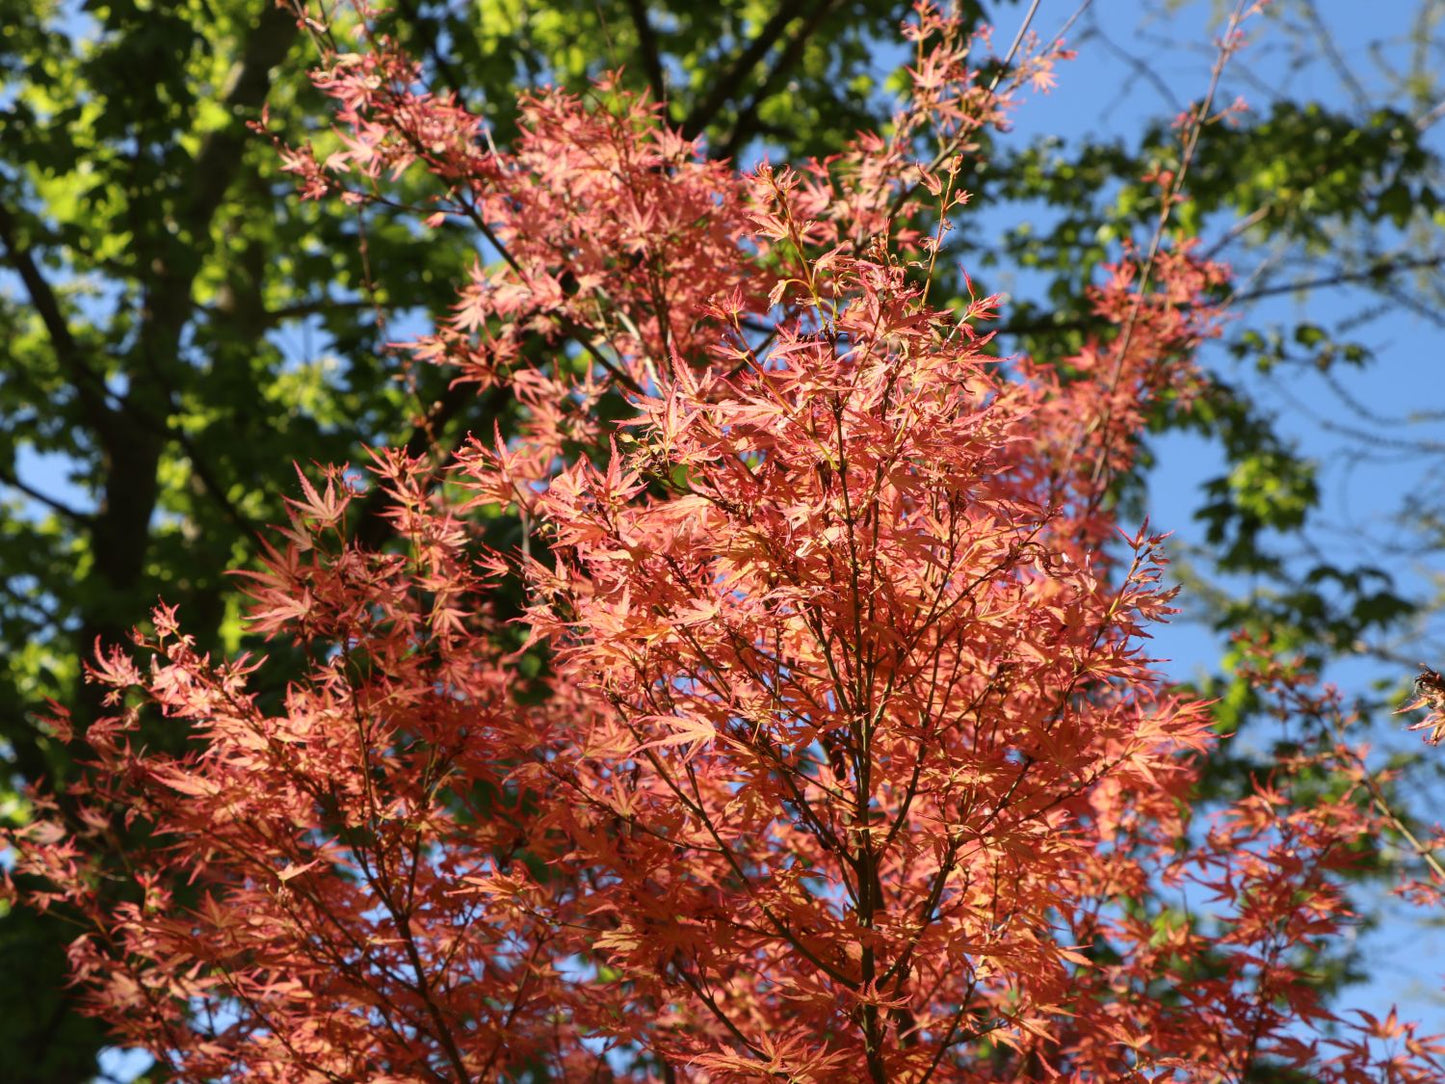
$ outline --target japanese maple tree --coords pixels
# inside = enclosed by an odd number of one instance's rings
[[[516,152],[491,147],[484,120],[417,84],[417,70],[360,9],[340,32],[302,12],[323,53],[317,83],[335,99],[343,151],[283,150],[307,197],[382,200],[389,175],[424,168],[438,180],[425,228],[475,228],[484,249],[452,312],[411,353],[524,405],[518,430],[479,435],[454,463],[378,449],[368,467],[404,544],[375,552],[348,537],[347,507],[365,487],[344,467],[301,473],[301,494],[262,571],[247,575],[254,627],[311,659],[308,678],[271,703],[253,685],[266,660],[202,657],[164,605],[131,650],[104,644],[93,672],[114,712],[82,735],[93,770],[12,841],[25,899],[81,921],[71,958],[96,1012],[181,1080],[420,1081],[635,1079],[848,1081],[1219,1080],[1439,1081],[1443,1050],[1389,1015],[1337,1018],[1310,982],[1311,953],[1350,922],[1340,875],[1364,857],[1389,808],[1329,695],[1244,643],[1282,717],[1333,721],[1232,807],[1192,810],[1201,754],[1215,741],[1207,705],[1173,696],[1145,653],[1148,625],[1170,614],[1159,536],[1117,523],[1110,496],[1153,401],[1198,390],[1192,351],[1213,332],[1224,271],[1167,228],[1099,273],[1094,306],[1116,331],[1070,359],[997,358],[987,348],[997,297],[950,312],[929,306],[929,285],[963,156],[1024,84],[1047,86],[1054,48],[1009,55],[984,82],[956,21],[925,5],[905,29],[916,50],[912,91],[888,134],[866,134],[825,162],[737,171],[706,161],[640,100],[603,81],[586,100],[546,92],[526,102]],[[160,755],[132,740],[144,712],[205,740],[183,755]],[[123,870],[92,859],[91,835],[147,840]],[[1357,786],[1320,792],[1316,769],[1343,764]],[[1180,197],[1177,173],[1159,174],[1165,209]],[[1412,898],[1438,904],[1439,883],[1418,883]]]

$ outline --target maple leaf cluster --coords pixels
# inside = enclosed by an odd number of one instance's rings
[[[521,424],[473,439],[446,465],[378,449],[370,483],[386,492],[397,544],[367,550],[346,529],[361,483],[341,467],[307,478],[263,570],[248,575],[253,630],[311,661],[282,697],[264,693],[265,660],[202,657],[164,606],[131,651],[106,645],[91,671],[113,712],[82,736],[93,769],[11,839],[24,899],[81,920],[71,959],[91,1008],[180,1079],[329,1080],[1246,1081],[1274,1066],[1326,1081],[1441,1080],[1443,1048],[1393,1017],[1336,1018],[1310,981],[1311,954],[1352,923],[1341,881],[1379,825],[1361,788],[1296,800],[1297,783],[1337,751],[1299,752],[1237,803],[1193,811],[1203,756],[1215,742],[1208,705],[1171,694],[1143,649],[1150,624],[1171,614],[1160,536],[1120,530],[1108,498],[1155,400],[1194,393],[1193,350],[1213,332],[1224,271],[1183,241],[1101,270],[1094,309],[1115,330],[1067,359],[998,358],[987,330],[999,299],[931,308],[928,287],[963,156],[1021,85],[1047,85],[1056,51],[1025,55],[996,86],[977,81],[960,24],[925,6],[911,24],[914,92],[888,136],[864,135],[828,162],[737,172],[666,129],[655,108],[605,81],[587,100],[550,92],[525,103],[521,141],[505,153],[489,145],[482,120],[419,85],[419,70],[358,11],[349,52],[311,15],[327,60],[316,81],[337,103],[338,153],[286,152],[304,194],[370,201],[401,171],[424,168],[439,182],[430,228],[470,224],[489,248],[414,358],[516,397]],[[185,739],[181,753],[149,750],[135,739],[144,716],[163,716]],[[1261,674],[1296,714],[1323,711],[1298,675]],[[510,516],[522,525],[507,546],[483,545],[484,526]],[[893,228],[932,209],[933,235]],[[498,605],[508,584],[526,599],[520,618]],[[937,140],[936,165],[916,164],[923,136]]]

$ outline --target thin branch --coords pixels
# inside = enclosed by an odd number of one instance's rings
[[[1153,273],[1175,202],[1182,193],[1204,126],[1210,122],[1213,105],[1227,63],[1238,47],[1235,37],[1246,16],[1245,0],[1238,0],[1223,33],[1208,87],[1185,135],[1178,169],[1166,186],[1162,196],[1159,216],[1146,257],[1140,271],[1134,301],[1116,348],[1115,362],[1108,386],[1110,395],[1100,427],[1099,451],[1091,472],[1092,493],[1089,502],[1089,515],[1095,511],[1104,494],[1103,477],[1107,467],[1113,420],[1112,394],[1121,378],[1151,283]],[[1081,431],[1077,443],[1081,443],[1088,433]]]
[[[1441,117],[1445,117],[1445,100],[1442,100],[1414,121],[1418,131],[1424,132],[1434,125]]]
[[[1321,51],[1340,82],[1348,89],[1358,108],[1367,112],[1371,107],[1370,97],[1356,76],[1353,66],[1344,59],[1335,44],[1335,36],[1324,23],[1314,0],[1305,0],[1300,6],[1305,19],[1314,31],[1317,41],[1317,48]]]
[[[1274,208],[1274,204],[1265,204],[1255,210],[1235,224],[1218,240],[1211,245],[1204,253],[1206,259],[1213,260],[1226,247],[1254,226],[1267,217]]]
[[[1445,267],[1445,254],[1424,257],[1406,257],[1374,264],[1370,267],[1356,271],[1342,271],[1327,275],[1258,287],[1230,294],[1224,300],[1224,304],[1234,306],[1273,296],[1353,284],[1385,282],[1398,273],[1414,270],[1435,270]],[[1013,322],[999,326],[994,331],[1001,336],[1010,336],[1078,331],[1104,327],[1108,323],[1103,318],[1082,314],[1061,319],[1057,311],[1039,319]]]
[[[264,314],[264,320],[268,326],[275,327],[286,321],[296,319],[304,319],[314,316],[370,310],[375,306],[372,301],[364,298],[346,299],[323,298],[316,300],[300,302],[267,310]]]
[[[0,481],[18,490],[34,501],[48,508],[62,517],[82,525],[92,521],[92,516],[71,507],[22,481],[15,472],[0,466]]]
[[[700,978],[691,975],[674,961],[673,969],[680,979],[704,1004],[718,1021],[751,1053],[759,1059],[766,1058],[768,1054],[748,1038],[717,1003],[715,998],[703,988]]]
[[[1399,272],[1415,270],[1435,270],[1445,265],[1445,255],[1438,254],[1425,257],[1405,257],[1385,262],[1377,262],[1369,267],[1358,271],[1342,271],[1334,274],[1261,287],[1231,295],[1226,300],[1227,304],[1243,303],[1266,297],[1309,290],[1363,282],[1374,282],[1389,278]]]
[[[1416,855],[1423,860],[1441,884],[1445,886],[1445,867],[1436,856],[1434,849],[1425,845],[1392,809],[1387,798],[1374,775],[1357,750],[1345,740],[1342,723],[1336,713],[1329,718],[1329,725],[1338,742],[1338,746],[1357,769],[1376,809],[1409,845]]]
[[[57,608],[44,606],[41,595],[27,587],[23,591],[11,588],[11,582],[23,574],[12,570],[8,575],[0,578],[0,595],[13,610],[24,612],[28,620],[41,627],[47,626],[56,627],[65,619]],[[31,643],[36,643],[38,639],[32,639]]]
[[[973,130],[969,124],[962,124],[958,132],[941,147],[929,163],[918,172],[919,179],[902,187],[893,200],[886,219],[890,222],[896,219],[905,205],[923,184],[923,176],[934,173],[953,157],[970,137]],[[991,102],[1004,77],[1011,71],[1014,60],[1025,38],[1040,5],[1040,0],[1032,0],[1010,46],[987,88],[986,97]],[[1090,0],[1086,0],[1051,41],[1051,48],[1059,42],[1072,24],[1088,7]]]
[[[1160,100],[1167,103],[1172,113],[1177,114],[1183,112],[1183,106],[1178,101],[1168,83],[1144,60],[1122,47],[1100,28],[1096,17],[1090,20],[1090,26],[1084,38],[1091,37],[1099,41],[1106,50],[1135,72],[1135,80],[1143,80],[1151,85]],[[1117,94],[1105,113],[1105,118],[1123,100],[1127,100],[1133,81],[1122,82]]]

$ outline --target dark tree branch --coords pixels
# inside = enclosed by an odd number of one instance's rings
[[[786,47],[766,74],[746,105],[739,112],[736,122],[714,157],[729,159],[735,156],[738,151],[757,130],[758,116],[762,105],[773,92],[778,84],[797,64],[807,43],[840,0],[821,0],[808,16],[802,27],[791,37]]]
[[[1385,283],[1396,274],[1407,271],[1437,269],[1445,264],[1445,255],[1438,254],[1426,257],[1408,257],[1376,262],[1369,267],[1358,271],[1343,271],[1330,275],[1279,284],[1263,286],[1230,296],[1229,301],[1233,303],[1242,303],[1266,297],[1335,286],[1374,282]]]
[[[104,380],[99,380],[100,388],[95,387],[97,378],[86,361],[84,350],[73,334],[52,286],[40,272],[29,248],[20,238],[19,224],[8,208],[0,203],[0,241],[4,244],[7,261],[20,277],[32,304],[45,327],[56,357],[76,388],[88,423],[102,437],[114,432],[115,412],[105,405]]]
[[[322,298],[317,300],[300,302],[266,311],[263,318],[266,327],[273,328],[289,320],[329,314],[374,310],[375,301],[365,298],[342,299]]]
[[[79,525],[87,524],[92,520],[89,515],[71,507],[23,482],[14,471],[0,467],[0,481],[18,490],[30,499],[50,509],[59,515]]]
[[[192,246],[205,249],[213,221],[242,162],[249,138],[244,119],[263,105],[271,85],[270,72],[284,60],[298,34],[295,15],[268,2],[263,9],[229,75],[220,103],[233,121],[204,137],[189,173],[190,189],[182,218]],[[125,463],[149,475],[148,485],[130,471],[111,470],[102,515],[107,520],[97,530],[108,538],[120,524],[111,520],[123,515],[128,529],[115,536],[140,542],[149,535],[149,517],[154,504],[154,476],[162,440],[173,436],[189,458],[192,471],[225,516],[239,531],[254,537],[258,530],[226,495],[226,488],[190,438],[136,400],[147,389],[135,386],[122,402],[132,417],[151,437],[140,450],[129,446],[136,434],[131,431],[119,442],[108,442],[113,463]],[[161,400],[152,404],[173,414],[178,410],[176,391],[166,376],[164,362],[177,358],[183,328],[193,313],[192,289],[201,261],[196,257],[177,268],[164,263],[156,280],[147,284],[147,318],[141,330],[139,358]],[[130,579],[140,570],[134,558],[130,563]],[[142,485],[152,491],[147,500]]]
[[[642,66],[655,100],[664,107],[668,104],[665,75],[661,62],[661,55],[655,32],[648,17],[645,0],[628,0],[628,10],[637,34]]]
[[[143,580],[151,538],[151,522],[160,493],[160,464],[166,444],[174,437],[190,458],[193,474],[230,520],[244,526],[245,520],[227,498],[225,489],[186,433],[172,433],[171,422],[179,401],[168,377],[178,368],[183,331],[194,313],[193,284],[211,250],[211,226],[241,165],[250,135],[244,121],[262,107],[270,88],[270,72],[284,60],[298,34],[295,16],[265,0],[238,51],[219,100],[231,123],[204,136],[187,172],[173,181],[179,209],[176,234],[145,264],[141,284],[145,301],[135,347],[128,353],[130,384],[100,447],[106,475],[90,535],[93,560],[88,579],[94,602],[82,616],[76,638],[81,653],[97,641],[118,642],[134,617],[132,594]],[[78,719],[83,725],[100,713],[99,690],[86,686],[79,691]],[[140,193],[131,192],[131,213],[137,217],[144,212]]]
[[[233,119],[231,123],[208,134],[203,140],[190,171],[193,181],[187,215],[191,227],[208,226],[231,183],[250,137],[243,119],[264,105],[271,86],[270,72],[284,60],[297,36],[296,15],[267,1],[258,22],[247,38],[240,58],[233,67],[220,103]],[[197,243],[203,235],[192,232]]]
[[[45,625],[57,628],[65,618],[59,608],[46,606],[33,590],[27,585],[25,590],[19,592],[11,586],[8,578],[0,578],[0,595],[3,595],[7,606],[16,611],[22,611],[28,614],[31,621],[38,626]],[[16,576],[11,572],[10,577]]]
[[[89,363],[86,350],[74,337],[52,286],[41,273],[30,250],[19,238],[18,223],[7,207],[0,205],[0,239],[5,245],[7,260],[22,280],[32,304],[46,328],[54,352],[79,397],[85,417],[103,445],[113,447],[128,440],[128,432],[138,426],[153,434],[166,434],[169,424],[127,398],[118,397],[107,385],[104,376]],[[255,528],[228,497],[188,436],[179,432],[175,435],[190,459],[194,472],[231,522],[241,530],[254,536]],[[77,511],[28,486],[8,473],[2,479],[38,502],[78,524],[95,524],[97,517]]]
[[[1382,290],[1393,276],[1407,271],[1438,269],[1445,265],[1445,254],[1425,257],[1408,257],[1375,263],[1369,267],[1358,271],[1343,271],[1319,277],[1263,286],[1231,295],[1225,300],[1228,305],[1242,304],[1268,297],[1304,291],[1356,284],[1379,284]],[[996,334],[1009,336],[1079,331],[1106,326],[1107,321],[1091,316],[1074,316],[1061,318],[1047,317],[1041,319],[1009,323],[995,328]],[[1402,305],[1410,303],[1392,293],[1391,298]]]
[[[746,79],[782,36],[789,24],[806,10],[809,0],[781,0],[777,10],[746,48],[736,57],[726,72],[716,77],[706,98],[696,106],[682,124],[681,129],[684,136],[690,139],[700,136],[727,102],[735,97]]]
[[[439,48],[437,31],[434,23],[423,16],[417,0],[397,0],[398,6],[414,32],[420,37],[425,54],[452,93],[459,104],[465,101],[462,92],[463,83],[455,68]]]

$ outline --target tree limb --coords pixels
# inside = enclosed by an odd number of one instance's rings
[[[73,335],[54,289],[41,273],[28,246],[20,239],[19,222],[7,207],[0,203],[0,240],[4,245],[7,260],[22,280],[31,303],[46,329],[57,359],[68,374],[80,397],[82,406],[90,426],[103,436],[114,430],[115,412],[105,404],[103,391],[96,388],[94,382],[97,378],[86,362],[84,349]]]
[[[1328,287],[1386,280],[1398,273],[1413,270],[1426,270],[1437,269],[1445,264],[1445,255],[1438,254],[1425,257],[1404,257],[1394,260],[1376,262],[1369,267],[1358,271],[1342,271],[1331,275],[1260,287],[1233,295],[1228,300],[1232,303],[1242,303],[1266,297]]]
[[[627,0],[628,11],[637,34],[642,66],[647,76],[650,88],[656,102],[666,107],[667,97],[665,74],[661,64],[660,52],[655,32],[649,20],[644,0]]]
[[[746,105],[739,112],[738,119],[714,157],[727,159],[735,156],[738,150],[757,131],[758,115],[762,105],[773,92],[777,84],[798,62],[807,43],[840,0],[822,0],[809,15],[801,28],[790,39],[786,47],[761,81]]]
[[[680,126],[686,138],[693,139],[699,137],[728,101],[732,99],[755,67],[782,36],[789,24],[803,13],[809,0],[781,0],[777,10],[749,44],[734,60],[729,69],[715,79],[707,96],[692,111]]]

